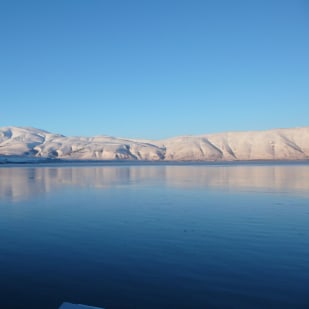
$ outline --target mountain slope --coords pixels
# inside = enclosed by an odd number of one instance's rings
[[[309,159],[309,127],[286,129],[277,129],[265,131],[231,132],[193,136],[183,136],[157,141],[150,141],[131,139],[126,139],[107,136],[85,137],[68,137],[33,128],[9,127],[1,127],[0,132],[0,156],[4,157],[11,156],[18,156],[24,158],[55,158],[71,160],[149,160],[153,161],[162,160],[187,161],[222,161],[245,160],[298,160]]]

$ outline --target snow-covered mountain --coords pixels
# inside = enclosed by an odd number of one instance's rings
[[[194,136],[183,136],[162,140],[142,140],[118,138],[109,136],[81,137],[68,137],[33,128],[11,127],[1,127],[0,132],[0,160],[7,160],[7,158],[20,158],[26,160],[49,158],[55,158],[69,160],[119,160],[182,161],[223,161],[246,160],[300,160],[309,159],[309,127],[285,129],[277,129],[265,131],[232,132]]]

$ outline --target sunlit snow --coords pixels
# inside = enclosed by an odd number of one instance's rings
[[[246,160],[300,160],[309,158],[309,127],[285,129],[277,129],[265,131],[231,132],[193,136],[181,136],[163,140],[142,140],[118,138],[109,136],[83,137],[68,137],[33,128],[11,127],[1,127],[0,132],[0,161],[7,160],[16,161],[52,158],[71,160],[144,160],[157,161],[161,160],[190,161],[223,161]]]

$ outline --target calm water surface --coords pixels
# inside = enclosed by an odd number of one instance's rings
[[[63,301],[87,304],[111,309],[248,308],[309,308],[309,164],[252,165],[136,165],[112,165],[104,166],[96,164],[87,166],[68,166],[63,165],[10,167],[4,166],[0,167],[0,309],[57,309]]]

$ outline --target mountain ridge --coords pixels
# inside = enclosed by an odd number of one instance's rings
[[[121,138],[104,135],[99,135],[91,137],[73,136],[66,136],[31,127],[21,127],[9,126],[0,128],[0,155],[1,159],[14,156],[24,159],[44,159],[81,160],[133,160],[156,161],[236,161],[243,160],[247,161],[254,160],[309,160],[309,127],[285,128],[260,131],[238,131],[207,134],[178,136],[165,139],[156,140]]]

